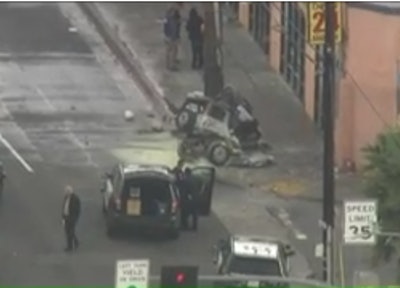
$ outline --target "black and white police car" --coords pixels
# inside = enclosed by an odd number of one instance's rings
[[[296,253],[291,246],[279,240],[268,237],[260,236],[243,236],[235,235],[219,241],[215,247],[215,257],[214,262],[217,268],[217,273],[221,275],[234,275],[263,276],[288,277],[290,270],[289,258]],[[230,287],[234,286],[249,287],[257,287],[288,286],[284,284],[270,283],[265,283],[265,281],[249,281],[245,283],[236,281],[227,284],[225,280],[224,283],[213,283],[217,287]]]

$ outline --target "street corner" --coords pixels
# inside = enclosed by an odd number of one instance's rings
[[[124,163],[131,163],[146,164],[150,165],[154,164],[161,165],[166,165],[172,167],[177,163],[178,159],[177,150],[178,144],[178,140],[169,133],[163,132],[165,133],[156,133],[141,135],[131,142],[125,143],[124,147],[120,147],[110,150],[111,154],[120,161]]]
[[[299,178],[281,178],[279,179],[275,179],[266,183],[255,183],[260,189],[261,191],[275,194],[275,195],[287,198],[296,197],[300,196],[305,194],[309,185],[306,180]]]

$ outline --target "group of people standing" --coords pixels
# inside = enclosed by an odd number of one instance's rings
[[[181,27],[183,20],[181,13],[182,7],[182,3],[176,3],[167,10],[164,22],[164,33],[166,44],[166,63],[167,69],[173,70],[177,70],[179,62],[178,59],[178,51],[181,38],[180,36],[181,32]],[[189,16],[186,22],[186,30],[191,44],[192,56],[192,60],[191,65],[193,69],[201,69],[203,66],[203,54],[204,32],[204,20],[200,15],[196,8],[192,7],[189,13]]]

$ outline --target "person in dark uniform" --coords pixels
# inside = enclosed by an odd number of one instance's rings
[[[198,199],[196,191],[196,184],[193,177],[192,178],[192,173],[190,168],[186,168],[185,171],[184,187],[182,195],[182,229],[188,229],[189,218],[191,218],[191,229],[197,232],[198,222],[198,214],[197,203]]]
[[[181,182],[183,181],[184,177],[184,172],[183,168],[184,164],[184,160],[183,159],[179,159],[176,166],[173,168],[172,172],[175,176],[177,182]],[[181,183],[177,183],[179,184]]]
[[[81,204],[78,195],[74,193],[72,186],[66,186],[65,191],[65,195],[63,203],[62,220],[65,232],[67,245],[65,249],[66,252],[69,252],[78,248],[79,244],[78,238],[77,238],[75,230],[80,214],[81,210]]]
[[[189,16],[186,27],[188,34],[189,39],[191,43],[192,51],[192,69],[201,69],[203,66],[203,49],[204,37],[203,33],[204,21],[202,17],[197,12],[196,8],[192,8],[190,11]]]
[[[3,163],[0,162],[0,197],[3,193],[4,185],[4,183],[6,176],[4,169]]]

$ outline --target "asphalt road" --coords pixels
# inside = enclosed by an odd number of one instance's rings
[[[110,151],[133,141],[138,135],[137,130],[146,125],[145,107],[146,102],[138,89],[127,94],[121,92],[120,86],[98,62],[98,57],[62,15],[55,4],[19,4],[1,3],[0,8],[0,134],[0,156],[5,165],[8,176],[4,195],[0,207],[0,286],[42,285],[75,286],[113,285],[115,260],[131,258],[150,258],[152,274],[158,274],[160,266],[164,264],[198,264],[202,274],[212,274],[214,270],[211,261],[213,244],[227,232],[224,227],[215,216],[202,220],[199,233],[185,233],[176,241],[123,237],[117,240],[109,240],[105,235],[105,229],[100,209],[99,180],[102,173],[116,161]],[[60,215],[64,184],[72,184],[81,196],[84,211],[77,231],[82,241],[80,249],[76,254],[69,255],[62,252],[65,244]],[[126,107],[130,107],[140,118],[134,123],[126,123],[122,116]]]

